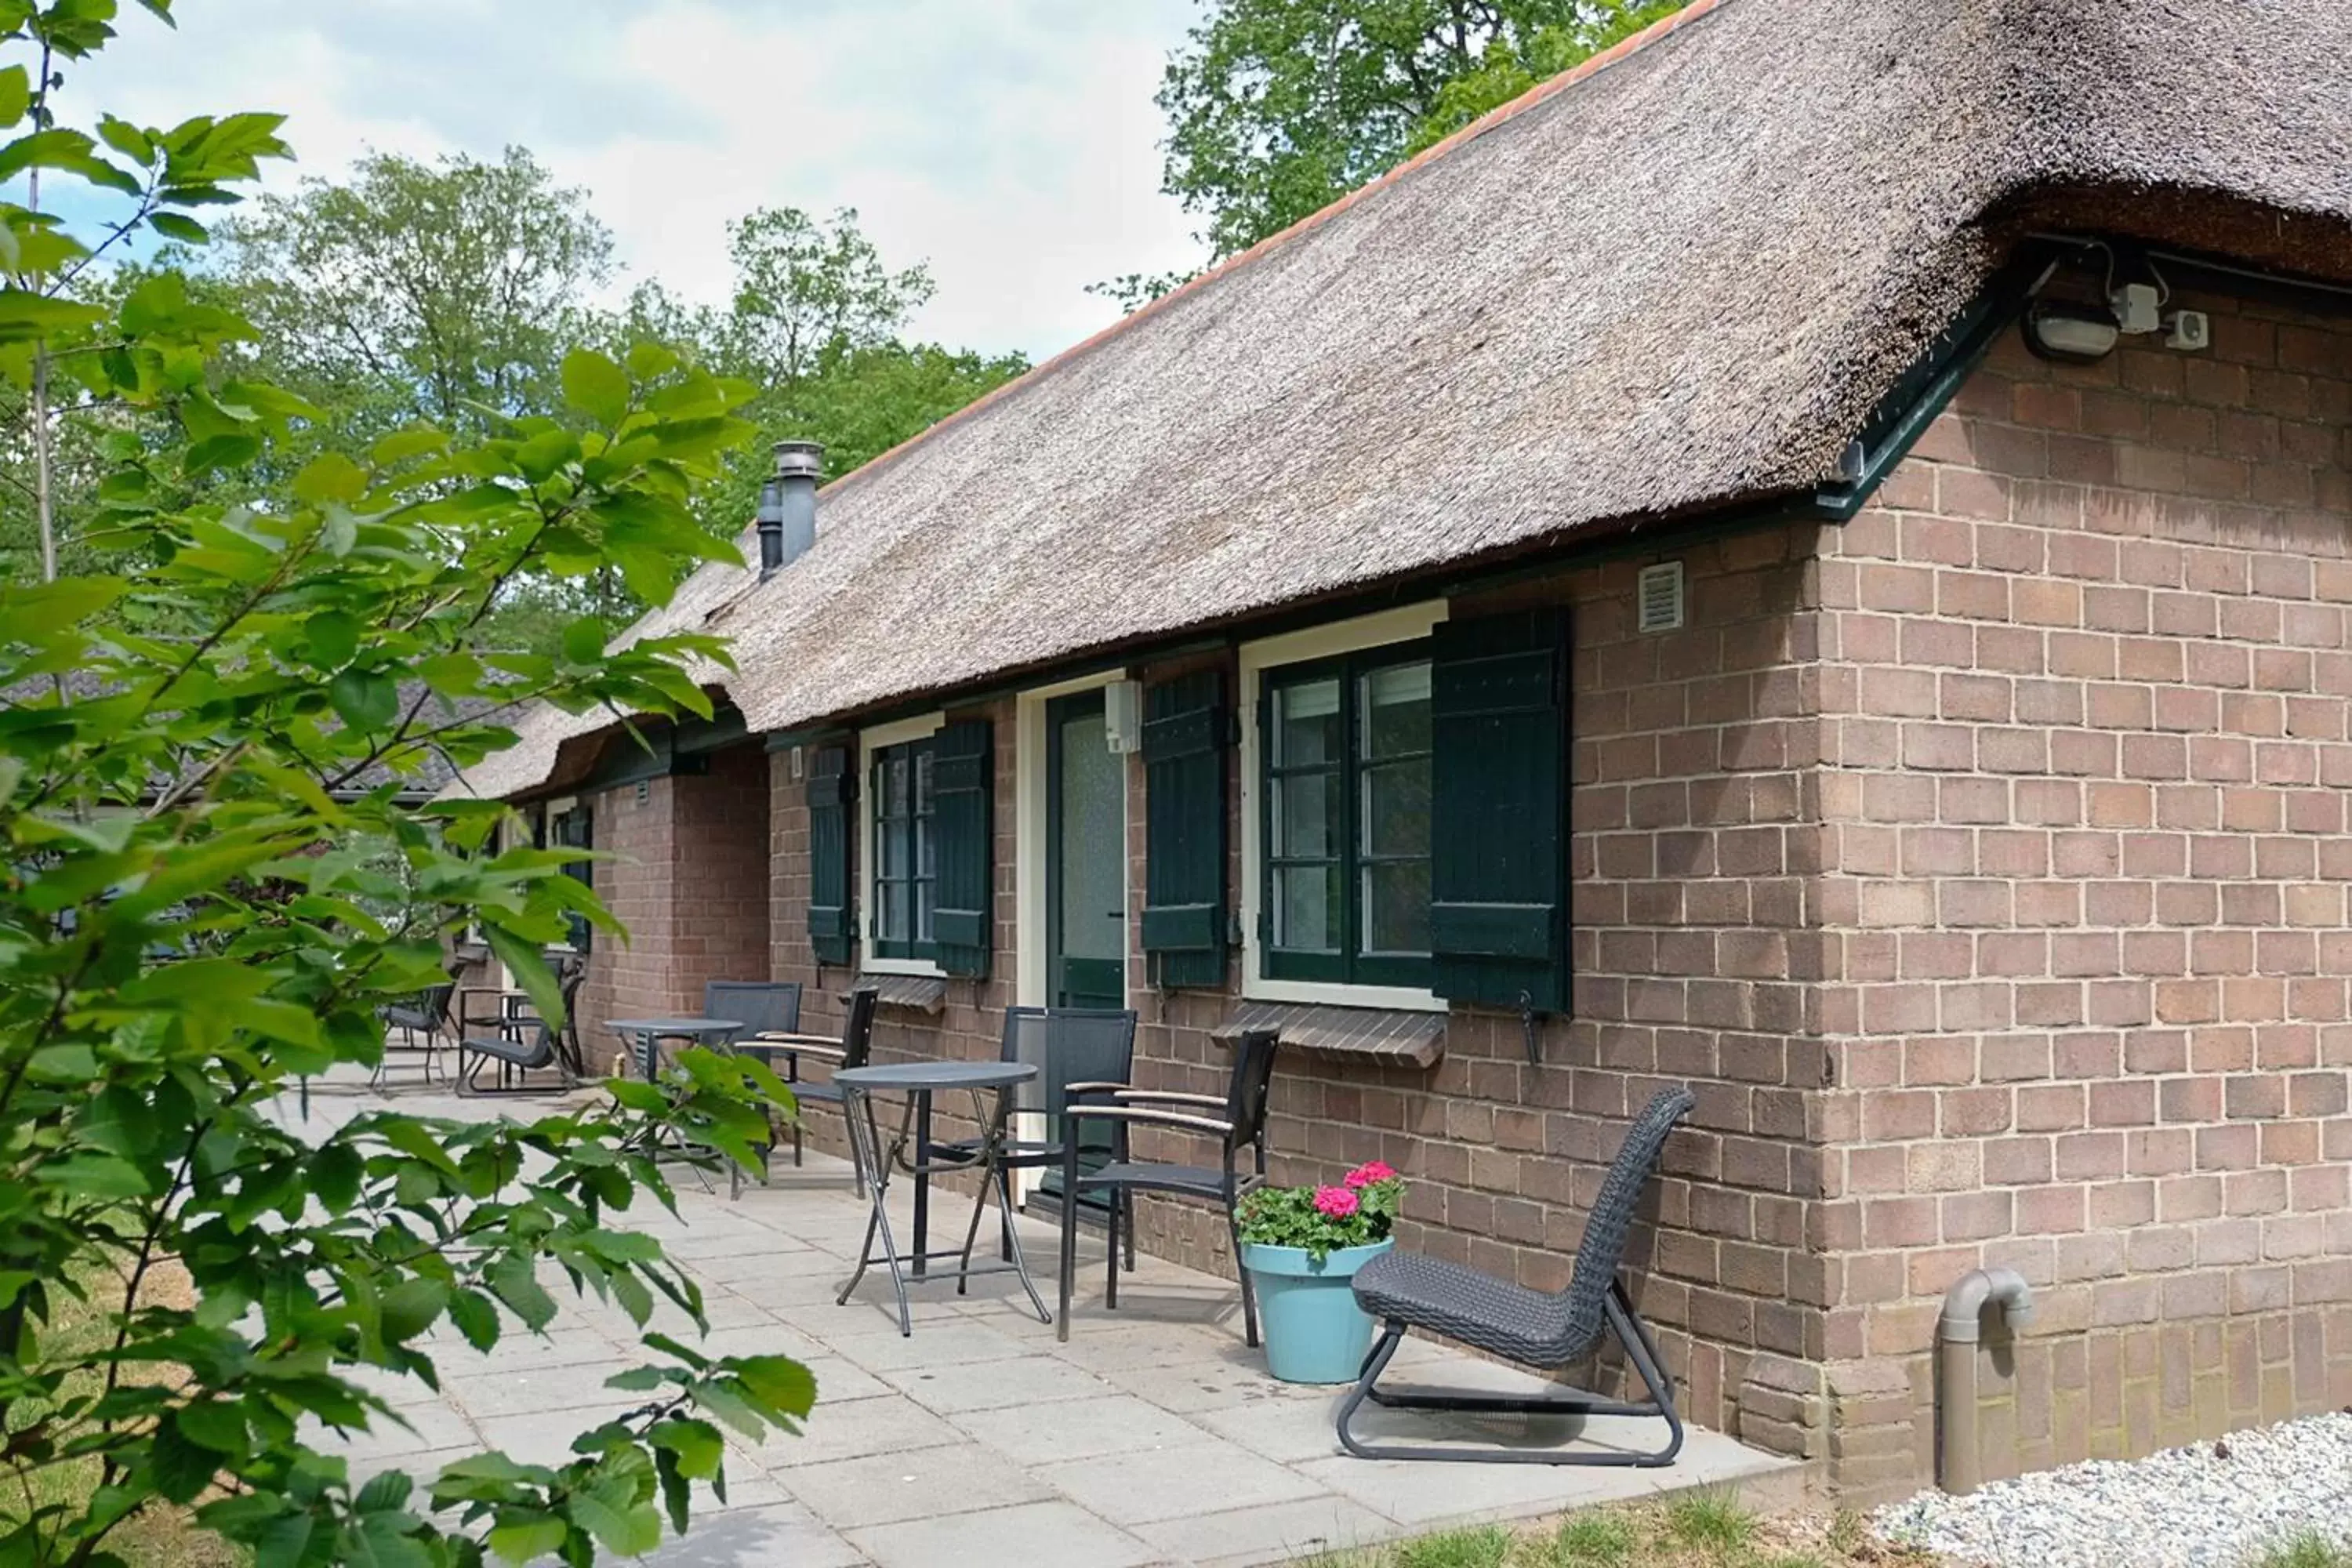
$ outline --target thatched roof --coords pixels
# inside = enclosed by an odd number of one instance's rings
[[[1599,530],[1818,485],[1894,382],[2033,225],[2121,228],[2301,270],[2352,272],[2351,6],[2305,0],[1700,0],[1671,21],[1486,118],[1447,143],[826,488],[814,551],[763,585],[738,568],[703,570],[646,628],[700,626],[732,636],[742,671],[723,683],[754,731],[794,727],[1444,566],[1556,547]],[[601,721],[542,712],[522,725],[524,744],[473,771],[470,788],[506,794],[559,778],[557,747]]]

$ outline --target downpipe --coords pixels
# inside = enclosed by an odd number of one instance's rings
[[[1944,1491],[1958,1495],[1975,1491],[1983,1482],[1978,1442],[1978,1350],[1987,1307],[1997,1310],[2006,1336],[2012,1338],[2032,1321],[2034,1310],[2029,1283],[2013,1268],[1974,1269],[1954,1284],[1945,1297],[1937,1329],[1938,1482]]]

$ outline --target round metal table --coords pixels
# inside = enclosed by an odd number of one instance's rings
[[[1016,1272],[1042,1322],[1054,1321],[1028,1273],[1012,1217],[1013,1203],[1002,1161],[1012,1104],[1011,1089],[1037,1077],[1034,1064],[998,1062],[917,1062],[843,1069],[832,1080],[841,1089],[853,1159],[864,1179],[872,1207],[867,1232],[856,1270],[836,1299],[845,1305],[870,1263],[884,1261],[890,1270],[903,1336],[912,1334],[906,1279],[887,1210],[887,1191],[894,1164],[914,1178],[915,1249],[907,1260],[916,1279],[926,1278],[928,1263],[934,1258],[959,1259],[951,1273],[961,1294],[971,1275],[1009,1270]],[[929,1184],[934,1169],[978,1173],[981,1179],[963,1247],[933,1252],[928,1246]],[[933,1096],[941,1090],[971,1092],[981,1133],[978,1156],[939,1164],[932,1160],[930,1130]],[[973,1265],[971,1255],[992,1185],[995,1188],[1005,1219],[1003,1230],[1009,1261]],[[875,1094],[904,1094],[907,1101],[895,1136],[887,1151],[882,1144],[871,1100]],[[874,1252],[877,1236],[883,1247],[878,1260]],[[905,1157],[911,1136],[915,1157]],[[983,1110],[982,1096],[993,1101]]]
[[[638,1043],[641,1070],[649,1082],[657,1076],[657,1042],[665,1038],[693,1040],[704,1044],[725,1044],[747,1026],[742,1021],[719,1018],[688,1017],[658,1017],[607,1020],[606,1027]]]

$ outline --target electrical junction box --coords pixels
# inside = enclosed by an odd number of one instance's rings
[[[2174,313],[2168,321],[2167,346],[2178,351],[2197,352],[2210,349],[2211,342],[2210,317],[2204,311],[2184,310]]]
[[[2111,303],[2121,331],[2127,334],[2151,334],[2162,329],[2160,296],[2155,286],[2147,284],[2127,284],[2115,290],[2111,298]]]

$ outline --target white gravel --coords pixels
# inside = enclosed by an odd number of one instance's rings
[[[2352,1549],[2352,1410],[2252,1430],[2127,1462],[2092,1461],[1990,1484],[1967,1498],[1928,1491],[1877,1511],[1873,1522],[1883,1539],[1933,1550],[1963,1563],[2014,1568],[2245,1568],[2266,1548],[2308,1532]]]

